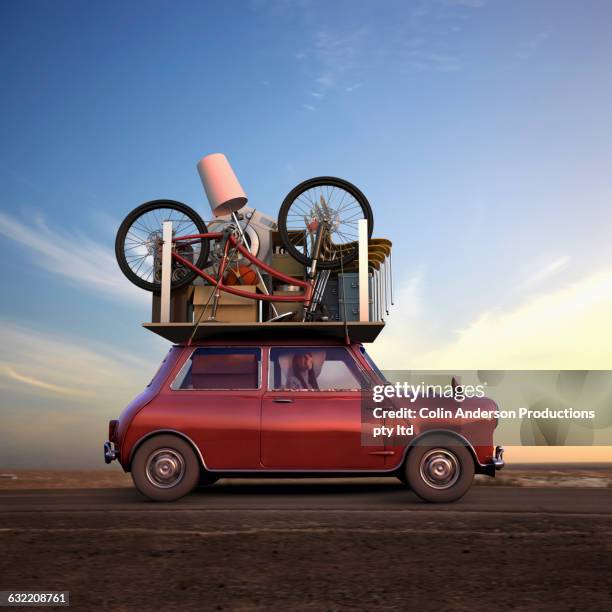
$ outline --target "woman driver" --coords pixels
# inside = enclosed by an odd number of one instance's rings
[[[313,366],[313,357],[311,351],[305,351],[294,354],[290,371],[287,378],[287,388],[293,390],[318,390],[319,388]]]

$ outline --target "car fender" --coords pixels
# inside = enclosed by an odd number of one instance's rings
[[[196,443],[187,435],[180,431],[172,429],[159,429],[147,433],[138,439],[132,446],[127,464],[128,470],[131,469],[131,464],[134,456],[139,447],[148,439],[156,435],[167,434],[175,435],[183,439],[191,445],[199,459],[202,469],[209,471],[200,449]]]
[[[425,431],[418,435],[408,444],[404,450],[402,460],[399,465],[398,469],[403,469],[410,451],[422,441],[426,438],[438,435],[451,436],[457,439],[463,446],[467,447],[472,457],[477,473],[483,471],[487,466],[479,462],[475,449],[468,439],[462,435],[454,431],[445,429],[435,429]]]

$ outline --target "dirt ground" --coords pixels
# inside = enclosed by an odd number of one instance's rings
[[[0,564],[1,588],[71,590],[71,607],[80,610],[248,610],[574,610],[609,610],[611,595],[610,572],[612,520],[610,516],[523,515],[450,512],[342,512],[301,513],[270,511],[211,512],[165,511],[156,512],[86,513],[80,516],[62,512],[37,515],[35,528],[24,514],[10,517],[10,527],[2,527]]]
[[[509,470],[510,486],[478,486],[458,503],[441,506],[425,505],[393,478],[374,482],[311,482],[221,481],[211,489],[201,489],[173,505],[149,503],[133,490],[130,477],[117,470],[89,472],[0,472],[0,590],[69,590],[73,610],[234,610],[243,611],[464,610],[609,610],[612,599],[612,494],[610,470],[562,468],[555,470]],[[546,489],[532,485],[545,480]]]

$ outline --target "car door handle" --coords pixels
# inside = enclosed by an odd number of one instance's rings
[[[293,403],[293,401],[292,399],[284,398],[277,398],[273,399],[274,404],[275,403]]]

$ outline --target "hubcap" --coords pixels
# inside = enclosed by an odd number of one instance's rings
[[[452,452],[446,449],[438,448],[427,451],[421,460],[420,465],[420,474],[423,481],[431,487],[437,489],[447,489],[454,485],[459,478],[460,470],[458,459]]]
[[[178,484],[182,479],[184,475],[185,469],[184,459],[180,453],[173,449],[164,448],[156,450],[149,456],[146,465],[146,474],[149,481],[155,486],[161,488],[169,488]]]

